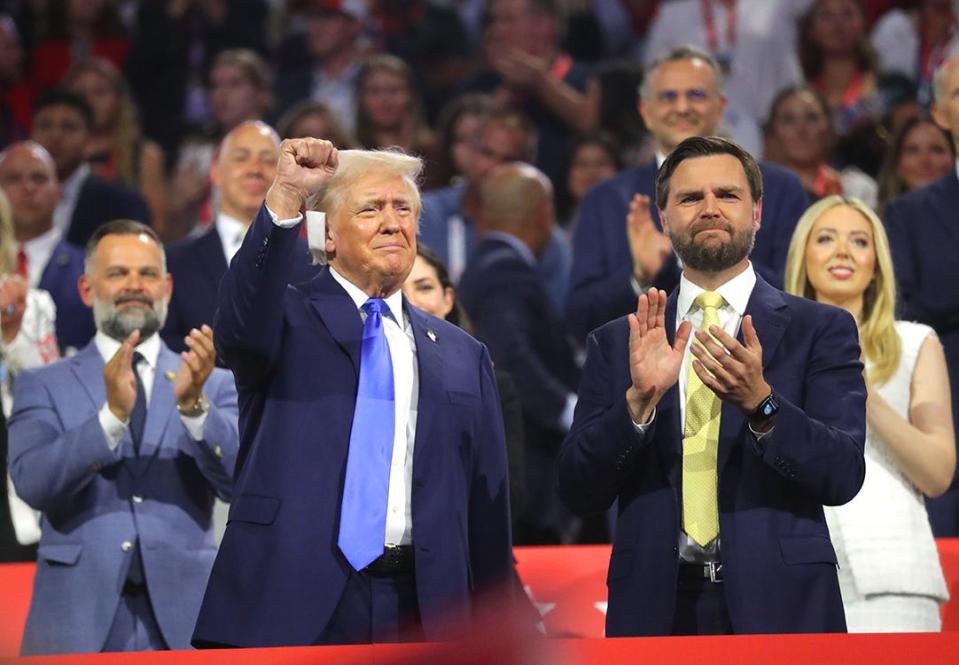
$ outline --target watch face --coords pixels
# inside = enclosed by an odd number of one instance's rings
[[[767,400],[763,406],[762,411],[763,416],[768,417],[772,415],[776,410],[775,405],[771,400]]]

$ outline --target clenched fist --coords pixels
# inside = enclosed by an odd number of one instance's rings
[[[281,143],[275,178],[266,196],[266,205],[281,219],[288,219],[296,217],[308,202],[313,200],[326,186],[335,173],[338,163],[337,150],[331,142],[313,138],[286,139]]]

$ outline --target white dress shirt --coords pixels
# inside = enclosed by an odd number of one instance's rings
[[[402,292],[398,291],[384,299],[391,312],[383,317],[384,329],[390,352],[394,381],[394,437],[390,473],[384,543],[388,545],[408,545],[412,543],[412,526],[411,493],[414,443],[418,411],[418,370],[416,348],[413,331],[403,307]],[[355,303],[361,318],[365,323],[366,313],[360,308],[370,297],[330,266],[331,276],[340,284]]]
[[[136,368],[143,385],[148,409],[153,388],[160,347],[160,339],[158,334],[153,334],[134,349],[145,358]],[[119,420],[110,410],[109,405],[105,402],[99,413],[99,420],[109,447],[112,451],[118,446],[129,424],[129,420],[125,422]],[[94,338],[94,342],[105,363],[110,361],[120,348],[121,343],[98,330]],[[197,441],[202,440],[206,413],[193,417],[181,416],[181,420],[192,438]]]
[[[62,236],[61,230],[53,227],[46,232],[39,236],[18,244],[17,250],[22,248],[26,256],[29,286],[37,288],[46,267],[54,251]]]
[[[61,182],[61,198],[54,212],[54,225],[64,236],[69,229],[79,194],[84,183],[91,173],[90,166],[84,163],[70,176]]]
[[[248,228],[248,224],[225,213],[219,212],[216,217],[215,223],[218,234],[220,238],[225,258],[228,265],[242,244],[242,242]]]

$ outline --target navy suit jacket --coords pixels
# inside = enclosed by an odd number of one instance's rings
[[[487,344],[497,368],[507,371],[516,383],[523,405],[525,438],[528,444],[556,451],[566,431],[558,425],[569,394],[575,392],[579,379],[579,371],[574,362],[572,349],[566,338],[562,324],[549,305],[545,282],[535,267],[530,265],[506,242],[494,236],[481,241],[459,284],[457,295],[475,328],[476,336]]]
[[[231,477],[238,447],[236,388],[227,371],[215,368],[203,389],[211,404],[204,426],[202,442],[192,439],[176,410],[173,383],[165,376],[180,366],[179,356],[161,346],[139,455],[134,451],[128,430],[114,450],[108,447],[98,415],[106,399],[103,377],[104,360],[93,342],[74,356],[40,368],[25,370],[17,377],[9,431],[10,473],[19,496],[44,515],[31,603],[22,645],[23,654],[101,651],[116,613],[133,553],[123,542],[139,543],[143,571],[154,613],[165,641],[172,649],[186,649],[216,549],[212,519],[214,494],[228,501],[231,495]]]
[[[187,237],[170,244],[166,249],[168,271],[173,277],[173,293],[169,306],[167,319],[161,333],[164,342],[175,352],[186,350],[184,339],[193,328],[199,329],[203,324],[212,326],[217,303],[217,295],[220,281],[228,268],[220,237],[215,225],[201,235]],[[306,243],[300,239],[299,246],[294,255],[300,257],[295,262],[293,282],[307,281],[317,274],[318,269],[310,264],[312,260]]]
[[[149,225],[151,221],[149,209],[143,196],[136,190],[126,186],[107,181],[95,175],[89,175],[80,189],[65,240],[80,247],[84,247],[96,228],[107,222],[119,219],[129,219]]]
[[[633,265],[626,232],[626,219],[633,194],[640,193],[650,197],[650,211],[655,224],[661,229],[655,193],[657,166],[655,160],[622,173],[591,188],[584,197],[573,237],[573,263],[566,312],[570,331],[581,341],[591,330],[635,310],[637,298],[631,284]],[[757,272],[775,287],[782,288],[788,246],[797,221],[810,203],[797,176],[780,167],[766,162],[760,164],[764,186],[762,221],[750,258]],[[679,283],[680,269],[673,255],[651,284],[669,292]]]
[[[79,277],[84,273],[84,253],[82,249],[62,240],[56,246],[42,273],[38,288],[49,292],[57,308],[55,327],[58,344],[64,350],[70,347],[77,349],[84,347],[95,335],[95,327],[92,310],[83,303],[79,295],[78,284]]]
[[[735,633],[767,633],[845,631],[845,620],[836,573],[836,561],[822,506],[844,504],[858,493],[864,478],[865,392],[856,325],[848,312],[782,293],[759,277],[745,311],[752,315],[763,350],[764,375],[782,404],[774,428],[758,443],[739,408],[723,403],[718,454],[720,539],[725,581],[723,585],[732,626]],[[591,333],[573,428],[563,445],[559,463],[561,495],[574,512],[585,514],[606,510],[618,498],[619,514],[608,574],[607,636],[670,635],[675,605],[681,513],[682,428],[678,385],[671,386],[658,404],[653,422],[643,434],[637,433],[626,408],[625,393],[630,384],[628,360],[628,325],[625,316]],[[675,337],[676,291],[669,298],[665,317],[670,344]]]
[[[950,379],[953,417],[954,422],[959,423],[959,290],[956,286],[956,267],[959,248],[959,179],[953,168],[944,178],[923,188],[911,191],[889,203],[885,212],[885,223],[893,255],[900,309],[899,318],[921,322],[934,328],[943,345]],[[952,488],[945,495],[926,501],[934,532],[939,537],[959,537],[959,485],[954,481]]]
[[[263,207],[222,282],[214,331],[218,351],[236,376],[241,406],[241,449],[237,467],[235,497],[194,634],[195,645],[226,644],[244,646],[305,645],[316,642],[329,621],[352,569],[337,547],[340,506],[358,378],[363,323],[354,302],[326,269],[309,283],[288,287],[299,228],[283,229],[274,224]],[[419,392],[411,490],[415,580],[423,631],[428,640],[445,638],[450,627],[469,619],[473,594],[512,579],[506,455],[502,421],[492,366],[485,348],[458,328],[406,304],[414,334],[419,374]]]

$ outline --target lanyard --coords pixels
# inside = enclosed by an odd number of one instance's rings
[[[709,50],[715,55],[720,51],[718,33],[715,22],[715,18],[713,10],[713,0],[701,0],[701,5],[703,20],[705,25],[707,42]],[[730,52],[733,51],[737,40],[737,16],[735,0],[727,11],[726,42],[726,50]]]
[[[864,78],[861,71],[857,71],[850,81],[842,98],[842,108],[847,109],[853,107],[859,99],[861,95],[864,82]]]

